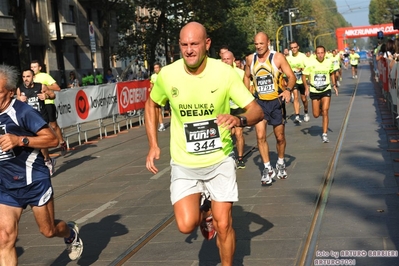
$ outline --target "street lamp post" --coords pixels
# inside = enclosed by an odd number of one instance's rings
[[[292,24],[291,17],[296,15],[295,14],[294,11],[300,12],[298,8],[287,8],[289,9],[284,11],[288,12],[289,20],[289,33],[290,37],[289,35],[290,40],[288,41],[292,41],[293,39],[292,28]]]
[[[278,53],[280,51],[279,46],[279,33],[282,28],[286,26],[291,26],[292,24],[292,26],[296,25],[307,24],[317,22],[314,20],[308,20],[310,21],[297,22],[289,24],[285,24],[281,26],[277,29],[276,36],[276,49]]]
[[[316,49],[317,45],[316,47],[316,42],[317,38],[321,37],[322,36],[327,36],[333,34],[333,32],[329,32],[329,33],[320,34],[315,37],[314,40],[314,49]]]

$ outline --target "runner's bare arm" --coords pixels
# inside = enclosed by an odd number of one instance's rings
[[[56,97],[56,96],[53,90],[48,89],[48,87],[47,86],[43,84],[42,86],[42,90],[40,95],[39,93],[38,96],[41,100],[50,99],[55,99]]]
[[[335,91],[335,93],[338,97],[338,91],[336,83],[335,76],[334,72],[333,72],[331,73],[330,74],[331,86]]]
[[[38,149],[55,147],[59,145],[59,142],[53,130],[46,125],[37,132],[35,136],[27,136],[29,142],[27,146],[22,143],[23,136],[19,136],[12,134],[8,133],[0,136],[0,144],[1,150],[6,152],[15,147],[20,146],[25,146]]]
[[[309,91],[308,78],[310,76],[306,75],[303,74],[302,77],[303,84],[305,88],[305,96],[308,96],[309,95]]]
[[[50,85],[47,85],[48,88],[54,91],[60,91],[61,89],[57,83],[54,83]]]
[[[249,126],[254,125],[263,120],[263,112],[261,108],[255,100],[251,101],[248,105],[244,107],[245,111],[245,113],[239,116],[245,117],[247,121],[247,125]],[[217,118],[216,123],[220,126],[224,127],[228,129],[232,129],[234,127],[238,127],[241,125],[239,117],[228,114],[222,114],[217,116]]]
[[[250,81],[251,73],[250,68],[252,61],[253,57],[252,53],[250,56],[249,54],[246,58],[245,72],[243,80],[245,85],[246,86],[249,91],[250,89]]]
[[[155,174],[159,171],[155,166],[154,160],[158,160],[160,157],[160,149],[158,145],[157,133],[158,121],[158,113],[159,105],[157,104],[149,97],[145,105],[145,124],[149,146],[149,151],[146,160],[146,166],[149,171]]]

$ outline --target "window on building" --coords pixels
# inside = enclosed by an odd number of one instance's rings
[[[36,0],[30,0],[30,5],[32,20],[34,22],[39,22],[39,17],[40,19],[39,12],[38,1]]]
[[[75,13],[74,6],[69,6],[69,21],[67,22],[75,23]]]

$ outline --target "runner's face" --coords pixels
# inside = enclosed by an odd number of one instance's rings
[[[325,50],[322,48],[317,48],[316,51],[316,55],[319,62],[320,60],[320,62],[324,60],[325,54]]]
[[[157,75],[160,71],[160,69],[159,65],[155,65],[154,67],[154,71]]]
[[[186,28],[181,31],[179,43],[182,55],[185,62],[188,68],[194,69],[199,68],[205,57],[210,46],[210,39],[205,37],[203,33],[197,29],[192,29]]]
[[[255,46],[257,54],[259,55],[263,55],[267,53],[268,51],[268,47],[269,41],[267,37],[259,34],[255,36],[254,41]]]
[[[297,43],[292,43],[291,45],[290,43],[290,48],[293,54],[296,55],[299,51],[299,47]]]
[[[24,71],[22,75],[22,77],[25,87],[30,87],[31,83],[32,85],[33,80],[33,76],[31,71]]]
[[[233,63],[234,59],[231,55],[231,53],[227,53],[227,52],[223,54],[222,57],[222,62],[223,62],[231,66],[233,66]]]
[[[40,71],[40,67],[38,63],[32,63],[31,66],[31,70],[36,74],[38,74]]]

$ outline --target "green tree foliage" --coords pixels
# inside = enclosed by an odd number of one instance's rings
[[[298,26],[292,26],[294,40],[298,42],[304,51],[312,49],[314,38],[318,35],[329,32],[333,33],[337,27],[344,27],[348,25],[342,15],[338,13],[335,0],[215,0],[211,1],[191,0],[136,0],[129,3],[121,4],[118,12],[118,31],[120,35],[118,54],[119,58],[127,58],[135,56],[148,60],[150,67],[156,59],[157,49],[164,47],[163,54],[167,54],[167,60],[168,64],[172,56],[178,54],[178,41],[180,28],[190,21],[197,21],[204,24],[212,41],[210,55],[216,57],[221,45],[228,45],[230,50],[238,57],[242,57],[247,54],[254,51],[253,38],[256,33],[262,31],[268,34],[271,41],[275,43],[277,29],[284,24],[288,24],[288,9],[295,9],[299,10],[292,18],[292,22],[316,20],[317,24],[306,24]],[[336,48],[337,44],[334,34],[321,37],[317,40],[329,49]],[[136,16],[138,6],[150,11],[146,16]],[[279,40],[284,38],[283,31],[279,31]]]
[[[373,25],[388,23],[392,23],[392,16],[399,13],[399,0],[371,0],[369,6],[369,22],[372,26]]]

